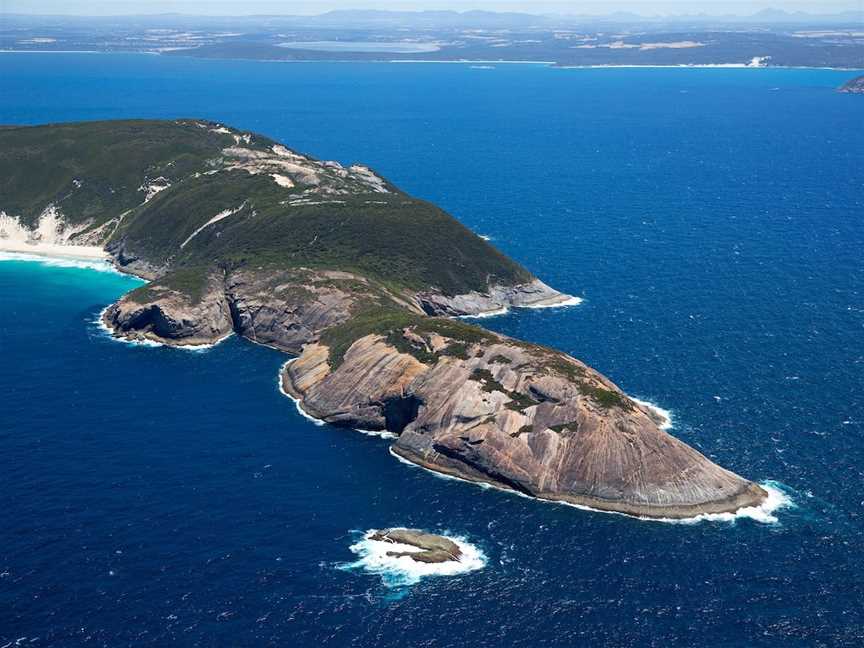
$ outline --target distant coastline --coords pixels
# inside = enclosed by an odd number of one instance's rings
[[[484,65],[488,66],[503,65],[528,65],[549,67],[559,69],[735,69],[768,70],[810,70],[847,71],[851,72],[864,71],[864,65],[851,67],[841,66],[775,65],[768,64],[755,66],[749,63],[691,63],[669,64],[568,64],[545,60],[450,59],[391,59],[387,60],[343,59],[304,59],[300,60],[234,57],[216,58],[205,57],[199,60],[243,61],[248,62],[290,64],[397,64],[401,65],[412,64]],[[147,51],[56,50],[0,49],[0,54],[71,54],[165,56],[165,52]]]

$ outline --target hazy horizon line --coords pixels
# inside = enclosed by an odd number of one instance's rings
[[[791,10],[769,7],[747,13],[728,12],[716,13],[704,10],[696,12],[664,12],[648,13],[632,10],[619,10],[604,12],[583,11],[578,13],[546,11],[542,12],[497,10],[489,9],[394,9],[350,8],[304,13],[280,13],[226,14],[193,13],[181,11],[167,11],[116,13],[38,12],[10,11],[0,11],[0,16],[68,17],[99,18],[172,17],[231,18],[259,18],[294,17],[301,18],[320,17],[332,14],[346,13],[363,14],[449,14],[464,15],[468,14],[521,15],[540,17],[608,17],[625,15],[643,18],[696,18],[700,17],[721,18],[725,17],[744,18],[755,18],[765,14],[782,14],[790,16],[829,16],[859,13],[864,21],[864,9],[840,9],[817,11],[800,9]]]

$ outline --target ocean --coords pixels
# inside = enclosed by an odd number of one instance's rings
[[[768,518],[672,524],[580,510],[443,478],[399,462],[388,451],[389,440],[309,422],[279,390],[275,376],[287,356],[233,337],[206,351],[135,346],[110,339],[96,323],[101,309],[140,282],[90,263],[36,261],[0,256],[0,646],[335,646],[340,647],[811,646],[860,645],[864,640],[864,308],[864,98],[832,91],[855,73],[825,70],[735,69],[557,69],[540,65],[302,64],[198,60],[144,55],[0,54],[0,124],[20,124],[114,118],[201,117],[260,132],[316,157],[368,164],[409,193],[436,202],[557,289],[584,298],[578,307],[513,312],[481,321],[494,330],[566,350],[604,372],[628,393],[672,411],[675,434],[725,467],[784,492],[789,502]],[[459,538],[472,560],[457,574],[424,574],[389,563],[363,540],[366,529],[413,526]]]

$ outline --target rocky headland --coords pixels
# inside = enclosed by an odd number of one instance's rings
[[[0,129],[0,249],[4,241],[103,248],[117,268],[150,280],[103,311],[103,322],[119,337],[181,345],[212,344],[233,333],[295,356],[282,370],[281,385],[309,415],[335,425],[390,432],[398,436],[391,449],[398,457],[437,472],[508,489],[534,497],[651,518],[682,518],[760,505],[768,495],[758,485],[722,468],[663,430],[657,413],[630,398],[606,377],[565,353],[502,336],[452,317],[490,313],[506,308],[553,306],[572,302],[433,205],[408,196],[367,167],[319,161],[263,137],[209,122],[183,120],[107,122]]]
[[[860,76],[852,79],[839,88],[839,92],[849,94],[864,94],[864,76]]]

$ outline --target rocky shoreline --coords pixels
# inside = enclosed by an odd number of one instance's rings
[[[318,344],[308,347],[300,357],[285,366],[281,379],[283,391],[295,398],[307,415],[338,426],[389,431],[398,435],[390,450],[398,457],[433,471],[469,481],[489,484],[532,497],[646,518],[686,519],[700,515],[732,512],[764,503],[767,493],[759,486],[713,464],[697,452],[659,429],[656,413],[628,399],[624,408],[605,408],[578,393],[560,376],[540,375],[521,349],[511,347],[503,337],[500,346],[490,346],[486,355],[512,358],[510,363],[490,363],[479,358],[471,362],[449,359],[428,369],[406,354],[395,353],[379,340],[362,339],[350,353],[334,377],[327,367],[327,350]],[[626,400],[626,395],[596,373],[588,370],[597,387]],[[520,376],[509,365],[523,362]],[[496,382],[495,389],[482,379]]]
[[[763,488],[715,464],[662,429],[663,420],[600,373],[562,352],[503,336],[460,320],[512,309],[562,307],[580,300],[555,290],[435,206],[409,196],[365,166],[315,160],[264,137],[199,120],[99,122],[0,130],[0,143],[10,164],[30,164],[51,186],[23,183],[0,186],[13,214],[0,211],[0,224],[7,237],[57,246],[98,245],[117,269],[149,281],[104,310],[99,320],[114,336],[129,341],[193,348],[213,345],[233,334],[297,357],[281,369],[280,384],[308,416],[333,424],[396,436],[391,450],[398,457],[442,474],[508,489],[532,497],[651,518],[684,518],[759,506],[769,496]],[[140,169],[88,154],[95,138],[120,157],[134,154]]]

